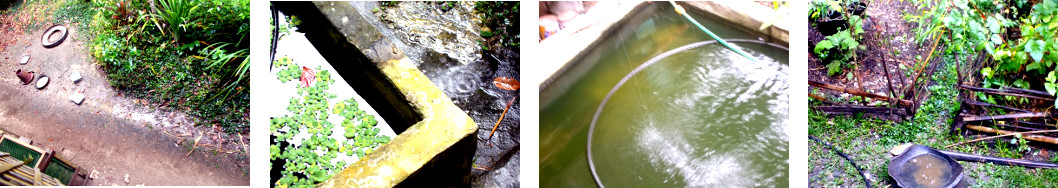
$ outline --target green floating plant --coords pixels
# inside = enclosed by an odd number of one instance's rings
[[[333,162],[341,155],[354,156],[362,158],[390,140],[389,136],[379,135],[381,129],[376,127],[377,123],[374,116],[369,115],[359,107],[357,102],[351,98],[330,105],[330,99],[334,99],[338,96],[328,91],[335,80],[331,78],[331,72],[320,67],[316,67],[315,83],[303,88],[300,84],[295,88],[298,96],[289,99],[286,109],[292,114],[270,118],[270,133],[276,136],[277,141],[292,143],[300,142],[300,144],[291,144],[283,148],[278,145],[270,145],[271,160],[283,160],[287,162],[282,168],[282,177],[276,182],[278,187],[303,186],[311,186],[327,180],[333,174],[345,168],[348,163],[344,161]],[[302,76],[302,67],[293,62],[288,56],[277,59],[275,65],[281,70],[275,75],[282,82],[298,79]],[[333,114],[344,117],[340,125],[343,130],[340,137],[332,137],[336,125],[327,120]]]

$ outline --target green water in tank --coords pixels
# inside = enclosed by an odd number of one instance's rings
[[[756,64],[717,44],[694,48],[668,57],[638,73],[616,92],[600,115],[592,143],[594,159],[599,177],[607,187],[788,187],[789,132],[788,117],[788,51],[757,44],[735,43],[764,62]],[[613,86],[636,67],[663,52],[688,44],[712,39],[674,12],[668,4],[644,6],[593,47],[587,50],[553,81],[540,90],[540,181],[542,187],[591,187],[595,185],[588,167],[586,148],[588,129],[597,107]],[[724,38],[754,39],[758,38],[698,15],[694,18]]]

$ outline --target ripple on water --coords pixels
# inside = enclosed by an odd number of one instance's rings
[[[679,53],[653,65],[637,75],[615,93],[600,116],[594,135],[593,158],[602,180],[608,184],[640,184],[644,186],[732,187],[768,186],[785,183],[788,179],[788,140],[786,124],[788,104],[786,66],[759,53],[750,52],[764,63],[753,63],[726,49],[708,46]]]
[[[436,85],[443,90],[446,95],[451,98],[464,98],[473,95],[484,84],[482,84],[480,72],[475,71],[459,66],[454,66],[444,70],[443,69],[438,77],[444,79],[432,80]]]

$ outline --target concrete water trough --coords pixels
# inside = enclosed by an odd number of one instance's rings
[[[332,2],[273,2],[275,8],[287,15],[297,16],[302,22],[297,28],[333,68],[389,125],[398,136],[317,186],[324,187],[378,187],[469,186],[474,154],[476,150],[477,131],[475,122],[443,93],[390,41],[369,24],[364,19],[350,3]]]
[[[790,124],[788,118],[789,59],[784,25],[772,25],[759,30],[762,24],[776,16],[753,19],[749,15],[767,15],[778,11],[750,2],[675,2],[686,10],[686,16],[668,2],[624,2],[610,6],[601,2],[586,14],[601,20],[582,28],[565,28],[540,43],[542,61],[537,63],[548,79],[539,82],[540,94],[540,187],[762,187],[787,185],[789,180],[788,149]],[[693,22],[699,23],[757,60],[752,60],[718,44],[715,39],[696,27]]]

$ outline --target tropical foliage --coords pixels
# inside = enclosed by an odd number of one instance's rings
[[[56,16],[84,22],[79,25],[81,30],[93,33],[89,37],[88,51],[105,72],[111,85],[126,95],[142,99],[172,109],[185,111],[204,120],[197,125],[218,126],[228,132],[248,132],[249,88],[249,0],[96,0],[87,5],[83,1],[67,0],[67,11]]]

